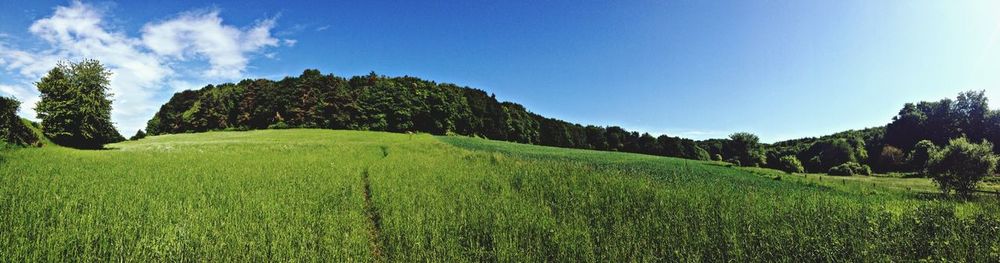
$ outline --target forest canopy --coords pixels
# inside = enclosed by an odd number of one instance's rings
[[[728,138],[699,141],[664,135],[656,136],[612,126],[581,125],[539,115],[516,103],[498,101],[494,95],[478,89],[431,81],[409,76],[391,77],[374,74],[345,78],[310,69],[297,76],[279,80],[251,79],[176,93],[148,123],[145,133],[151,135],[219,130],[243,130],[277,128],[315,128],[405,132],[422,132],[440,135],[453,134],[516,142],[560,147],[629,152],[703,160],[715,159],[745,166],[757,166],[788,170],[788,164],[798,162],[808,172],[826,173],[832,168],[849,163],[861,170],[881,172],[921,172],[926,168],[928,149],[946,144],[952,138],[966,137],[971,141],[985,140],[995,142],[1000,139],[1000,113],[989,110],[984,91],[961,92],[956,99],[905,104],[887,126],[847,131],[816,138],[804,138],[768,144],[758,142],[757,136],[749,133],[735,133]]]
[[[987,98],[984,91],[968,91],[959,93],[955,100],[947,98],[938,101],[911,103],[905,104],[886,126],[847,131],[817,138],[807,138],[778,142],[767,146],[768,157],[775,156],[796,155],[809,172],[823,172],[835,166],[850,162],[854,162],[869,166],[877,172],[903,172],[924,173],[927,167],[929,158],[937,148],[947,146],[952,139],[965,138],[970,142],[991,141],[994,153],[1000,151],[996,143],[1000,140],[1000,111],[989,109]]]
[[[405,132],[422,132],[440,135],[455,134],[524,143],[571,148],[620,151],[705,160],[709,159],[708,152],[697,145],[693,140],[663,135],[655,137],[647,133],[642,134],[615,126],[606,127],[576,124],[532,113],[520,104],[498,101],[494,95],[481,90],[406,76],[390,77],[374,74],[344,78],[311,69],[304,71],[299,77],[287,77],[278,81],[264,79],[246,80],[233,84],[210,85],[198,90],[189,90],[177,93],[160,109],[148,123],[145,132],[150,135],[218,130],[242,130],[276,128],[315,128]]]

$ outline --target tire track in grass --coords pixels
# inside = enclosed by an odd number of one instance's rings
[[[381,234],[382,230],[381,217],[376,208],[372,199],[372,193],[370,179],[370,164],[362,173],[364,203],[364,207],[369,226],[369,237],[372,255],[376,262],[386,262],[383,252],[381,241]],[[383,160],[388,156],[388,146],[380,146]]]

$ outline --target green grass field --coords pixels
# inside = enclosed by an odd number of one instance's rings
[[[763,169],[731,168],[723,164],[633,154],[552,148],[468,138],[352,131],[308,130],[264,130],[260,131],[167,135],[110,145],[111,150],[83,151],[51,146],[4,152],[0,170],[0,261],[402,261],[712,261],[943,261],[995,262],[1000,260],[1000,207],[994,199],[960,202],[934,199],[927,181],[893,178],[833,178],[783,174]]]

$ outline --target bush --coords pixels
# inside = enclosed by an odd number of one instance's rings
[[[828,172],[829,175],[847,176],[851,176],[855,174],[852,169],[848,168],[847,163],[841,165],[835,166],[829,169]]]
[[[933,154],[927,166],[927,171],[930,176],[938,185],[943,194],[948,194],[953,190],[960,196],[964,198],[969,197],[976,188],[978,183],[986,176],[994,173],[998,157],[992,152],[993,144],[985,140],[978,144],[970,143],[965,137],[950,140],[948,145]]]
[[[804,172],[804,168],[802,164],[796,157],[791,155],[787,155],[780,158],[778,162],[779,169],[788,173],[800,173]]]
[[[873,174],[871,167],[868,165],[866,165],[862,164],[860,170],[856,171],[856,174],[864,175],[869,176]]]
[[[713,155],[713,156],[712,160],[717,161],[723,161],[723,158],[721,154],[717,154]]]
[[[849,162],[839,165],[835,166],[829,169],[828,174],[831,175],[845,176],[862,175],[871,175],[872,173],[870,167],[866,165],[862,165],[858,163],[854,162]]]
[[[292,127],[288,125],[285,122],[281,121],[277,122],[268,126],[268,129],[288,129]]]

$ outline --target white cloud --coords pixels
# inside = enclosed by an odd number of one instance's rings
[[[33,106],[40,100],[38,93],[33,87],[28,87],[20,85],[8,85],[0,84],[0,95],[12,97],[18,100],[22,103],[19,109],[20,115],[27,116],[33,120],[36,115],[36,113]]]
[[[73,2],[67,6],[56,7],[52,15],[35,21],[28,30],[31,34],[44,40],[49,46],[39,50],[26,50],[8,47],[0,38],[0,68],[17,76],[12,78],[21,83],[0,83],[0,93],[16,97],[22,101],[22,116],[33,118],[35,114],[32,108],[38,100],[38,95],[32,84],[61,60],[79,61],[84,58],[98,59],[113,73],[110,79],[110,88],[114,96],[112,117],[121,132],[127,136],[144,127],[145,123],[166,99],[158,95],[175,92],[177,88],[196,88],[200,86],[191,83],[208,83],[237,80],[245,73],[251,54],[262,51],[266,48],[278,46],[279,40],[272,37],[270,32],[275,26],[275,19],[265,19],[244,30],[224,24],[217,11],[196,13],[188,12],[171,19],[147,24],[142,28],[142,37],[131,37],[107,24],[103,10],[80,2]],[[194,72],[186,69],[189,63],[207,61],[208,69],[202,72]]]
[[[19,50],[8,48],[0,42],[0,65],[3,65],[5,70],[10,71],[16,71],[21,75],[27,77],[39,77],[54,67],[59,60],[59,56],[55,55],[51,51],[35,54]]]
[[[78,60],[84,58],[96,58],[102,61],[112,72],[110,88],[115,102],[112,114],[116,122],[126,130],[137,129],[150,115],[154,108],[153,94],[161,88],[159,84],[163,79],[172,75],[173,71],[154,55],[141,49],[137,40],[127,37],[124,33],[108,30],[104,24],[102,11],[79,2],[75,2],[68,6],[57,7],[51,16],[35,21],[28,30],[34,35],[41,38],[51,45],[51,49],[41,52],[28,52],[3,48],[0,52],[0,56],[9,61],[5,64],[8,70],[17,70],[25,79],[36,80],[54,66],[59,59]],[[24,108],[34,106],[27,103]]]
[[[297,45],[297,40],[291,39],[283,39],[282,41],[284,45],[290,47],[294,47],[296,43]]]
[[[241,76],[249,61],[247,54],[260,51],[264,48],[278,46],[278,39],[272,37],[270,32],[275,24],[274,19],[267,19],[259,22],[254,26],[244,31],[232,26],[224,25],[218,11],[208,12],[189,12],[172,19],[163,22],[147,24],[142,30],[142,41],[144,45],[158,55],[181,60],[187,60],[193,57],[207,59],[212,67],[205,73],[205,77],[218,77],[235,78]]]

